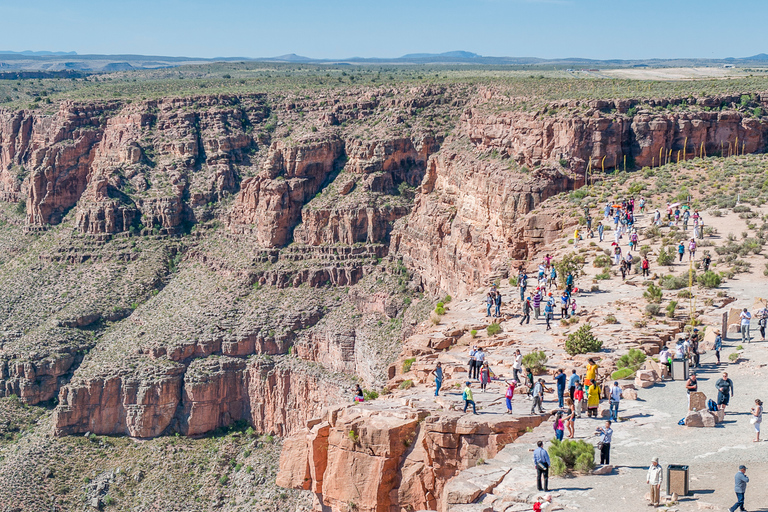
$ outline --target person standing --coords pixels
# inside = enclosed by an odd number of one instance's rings
[[[435,377],[435,397],[439,396],[439,391],[442,385],[443,379],[443,373],[442,366],[441,362],[437,362],[435,369],[431,372]]]
[[[649,265],[650,267],[649,261],[646,254],[643,258],[641,263],[642,275],[646,280],[649,276]]]
[[[694,238],[692,238],[689,243],[689,248],[688,246],[689,252],[689,260],[695,260],[695,256],[696,248],[697,247],[696,242]]]
[[[472,393],[470,380],[465,383],[465,387],[463,391],[462,397],[465,403],[463,412],[466,413],[469,405],[471,405],[473,410],[473,414],[477,415],[478,414],[476,410],[476,405],[473,399],[473,395]]]
[[[517,382],[521,382],[520,378],[520,374],[522,371],[522,367],[523,357],[521,353],[520,349],[516,349],[514,357],[513,370],[513,380]]]
[[[542,294],[543,292],[539,289],[537,289],[535,294],[533,295],[532,302],[533,307],[534,311],[534,318],[537,322],[541,314],[541,309],[540,309],[542,298]]]
[[[521,319],[519,323],[522,327],[523,323],[530,324],[530,315],[531,307],[530,296],[523,302],[522,308],[522,312]]]
[[[562,441],[564,433],[564,425],[561,411],[560,413],[559,411],[555,416],[553,423],[553,428],[555,433],[555,437],[558,441]]]
[[[480,371],[482,368],[485,361],[485,354],[482,348],[479,348],[475,353],[475,378],[480,379]]]
[[[722,338],[721,333],[719,330],[715,330],[716,337],[714,343],[714,348],[716,356],[717,362],[716,364],[718,365],[721,363],[720,358],[720,352],[722,349]]]
[[[757,399],[755,401],[755,406],[751,410],[751,416],[752,414],[751,422],[755,428],[756,436],[754,442],[760,442],[760,429],[762,420],[763,408],[763,404],[761,400]]]
[[[480,371],[480,376],[481,392],[485,392],[488,384],[489,384],[491,379],[490,374],[490,369],[487,361],[483,361]]]
[[[611,427],[612,423],[609,419],[605,423],[605,428],[601,427],[596,428],[599,436],[601,436],[599,443],[601,465],[606,465],[610,464],[610,449],[613,431]]]
[[[598,366],[595,362],[593,358],[588,359],[587,370],[585,380],[592,382],[596,380],[598,376]]]
[[[565,280],[566,288],[566,292],[569,298],[572,293],[574,285],[574,278],[573,273],[569,271],[566,277],[566,282]]]
[[[598,225],[597,229],[599,237],[599,241],[602,242],[603,240],[604,230],[604,226],[603,224],[599,222]]]
[[[704,254],[703,260],[702,260],[705,273],[707,271],[708,271],[711,264],[711,257],[708,251],[705,251]]]
[[[486,299],[486,303],[487,313],[486,317],[491,317],[491,308],[494,302],[494,298],[492,293],[490,291],[487,295]]]
[[[759,330],[761,335],[761,341],[765,341],[765,337],[766,325],[768,322],[768,308],[765,307],[757,313]]]
[[[551,270],[547,288],[549,291],[553,285],[556,289],[557,285],[556,281],[558,275],[555,266],[553,265]]]
[[[550,463],[550,459],[547,452],[543,447],[543,443],[540,439],[537,443],[537,448],[534,450],[533,461],[537,471],[537,488],[539,491],[548,492],[548,474]],[[542,476],[543,478],[543,486],[542,483]]]
[[[718,398],[717,403],[720,410],[725,411],[726,406],[729,404],[729,398],[734,394],[734,388],[732,380],[728,378],[727,372],[723,372],[722,377],[716,383],[716,387],[718,390]]]
[[[576,389],[579,385],[579,377],[575,369],[573,369],[572,374],[569,379],[568,385],[569,389],[569,395],[572,401],[574,397]]]
[[[501,293],[498,290],[495,294],[494,298],[495,312],[494,317],[500,317],[500,310],[502,303]]]
[[[680,242],[678,246],[679,263],[680,261],[681,263],[685,252],[685,247],[683,242]]]
[[[545,307],[546,329],[546,330],[550,330],[551,329],[551,325],[550,323],[553,318],[554,314],[553,313],[554,306],[552,301],[548,301]]]
[[[524,300],[525,294],[525,292],[527,288],[527,275],[524,270],[520,275],[518,284],[520,291],[520,297],[521,301]]]
[[[559,369],[556,375],[555,379],[558,398],[558,407],[563,409],[564,405],[564,397],[566,386],[567,378],[563,369]]]
[[[744,505],[746,486],[750,479],[746,475],[746,466],[740,464],[738,471],[735,476],[735,493],[738,501],[730,508],[730,512],[734,512],[738,509],[745,511]]]
[[[660,467],[658,457],[653,457],[651,465],[648,470],[646,481],[646,483],[650,485],[650,505],[658,507],[660,504],[660,490],[663,478],[663,471],[661,465]]]
[[[507,409],[507,414],[512,414],[513,410],[512,409],[512,400],[514,396],[514,393],[517,382],[515,378],[514,380],[510,381],[506,381],[508,387],[505,393],[505,397]]]
[[[588,417],[597,417],[597,413],[599,405],[600,397],[600,391],[599,387],[595,381],[586,381],[590,383],[587,390],[588,396],[587,404],[588,406]]]
[[[574,399],[575,411],[578,418],[581,418],[582,408],[583,408],[584,392],[583,386],[577,384],[577,388],[574,392]]]
[[[748,308],[743,308],[740,318],[741,322],[740,323],[741,335],[742,343],[745,342],[750,343],[750,329],[751,313],[746,309]]]
[[[574,404],[572,400],[568,400],[567,403],[568,407],[568,411],[565,418],[565,422],[566,428],[568,432],[568,438],[574,438],[575,432],[575,423],[576,415],[575,408]]]
[[[622,395],[622,390],[617,381],[615,381],[613,386],[610,389],[610,401],[609,406],[610,408],[611,418],[614,422],[618,421],[618,415],[620,402]]]

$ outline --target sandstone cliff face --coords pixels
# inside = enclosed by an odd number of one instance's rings
[[[322,416],[309,422],[306,430],[287,440],[283,449],[277,483],[284,487],[310,490],[315,493],[318,507],[335,511],[347,510],[351,502],[362,512],[398,512],[402,510],[439,510],[439,498],[446,482],[461,470],[471,467],[481,458],[491,458],[528,428],[537,426],[544,417],[518,417],[501,420],[480,420],[456,413],[444,412],[432,415],[422,409],[373,403],[369,405],[341,407],[329,410]]]

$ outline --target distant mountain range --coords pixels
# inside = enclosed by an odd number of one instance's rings
[[[51,72],[73,71],[94,73],[124,71],[134,69],[150,69],[216,62],[251,61],[315,64],[364,64],[457,65],[488,65],[492,66],[563,67],[666,67],[709,66],[726,64],[747,65],[751,63],[763,65],[768,64],[768,54],[763,53],[743,58],[705,59],[687,59],[601,60],[578,58],[546,59],[533,57],[491,57],[465,51],[453,51],[442,53],[413,53],[394,58],[370,58],[354,57],[342,59],[315,59],[295,54],[289,54],[267,58],[224,57],[212,58],[202,58],[132,55],[80,55],[75,52],[35,51],[0,51],[0,72],[18,72],[22,71]]]

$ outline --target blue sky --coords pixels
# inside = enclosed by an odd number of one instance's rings
[[[111,54],[124,53],[205,57],[228,56],[265,57],[294,53],[314,58],[373,57],[396,57],[407,53],[464,50],[490,56],[505,56],[613,58],[742,57],[768,51],[768,36],[762,26],[768,12],[768,0],[549,0],[328,0],[324,1],[286,0],[269,2],[238,0],[205,1],[199,0],[89,0],[0,0],[0,50],[53,50]]]

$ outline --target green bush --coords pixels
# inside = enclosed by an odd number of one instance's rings
[[[612,314],[610,314],[605,317],[605,322],[608,324],[617,324],[618,322],[617,318]]]
[[[559,477],[564,476],[567,472],[567,468],[562,458],[555,456],[550,456],[551,463],[549,471],[552,476]]]
[[[509,279],[509,282],[510,286],[515,287],[517,287],[518,281],[517,275]]]
[[[574,280],[581,275],[584,264],[584,257],[576,253],[569,253],[563,257],[560,261],[554,263],[559,278],[562,286],[565,287],[565,282],[569,272],[573,274]]]
[[[435,313],[440,316],[441,316],[445,315],[446,311],[443,306],[437,306],[435,310]]]
[[[662,299],[663,293],[661,288],[657,286],[652,283],[650,283],[646,290],[643,294],[643,297],[648,300],[652,303],[660,303]]]
[[[675,259],[675,255],[671,250],[669,251],[662,247],[659,252],[657,259],[658,264],[665,266],[669,266],[673,264]]]
[[[692,297],[692,293],[688,289],[684,289],[677,293],[678,298],[689,299]]]
[[[598,280],[607,280],[611,278],[610,270],[609,267],[605,267],[603,271],[603,272],[600,273],[595,275],[595,279]]]
[[[477,335],[478,331],[476,329],[472,329],[470,332],[471,338],[473,338],[474,339]]]
[[[611,262],[610,258],[607,255],[603,254],[598,254],[593,261],[593,266],[596,268],[606,267],[610,266]]]
[[[663,289],[670,290],[678,290],[689,286],[689,277],[687,272],[679,276],[669,275],[661,277],[661,285]],[[694,275],[694,281],[695,279],[695,273]]]
[[[562,461],[567,470],[573,470],[582,471],[587,467],[594,467],[594,457],[595,449],[593,445],[582,440],[571,440],[565,439],[561,441],[553,439],[548,450],[551,460],[558,458]],[[576,467],[579,462],[579,468]]]
[[[399,385],[399,389],[406,390],[411,388],[414,384],[412,380],[410,379],[409,379],[404,381]]]
[[[594,453],[581,453],[577,458],[574,468],[575,471],[581,473],[588,473],[594,469],[595,464],[594,457]]]
[[[666,309],[666,316],[671,318],[675,316],[675,313],[678,303],[677,301],[670,301],[670,303],[666,306],[665,311]]]
[[[446,295],[444,299],[443,298],[443,302],[447,304],[447,303],[451,302],[452,298],[450,295]]]
[[[635,372],[630,368],[626,367],[621,369],[617,370],[611,374],[611,380],[619,380],[627,378]]]
[[[491,323],[486,329],[486,331],[488,336],[493,336],[500,333],[502,330],[500,324],[496,323]]]
[[[708,288],[716,288],[720,286],[722,281],[721,276],[717,273],[709,270],[704,273],[699,275],[696,280],[702,286]]]
[[[734,352],[729,355],[729,359],[731,362],[735,362],[739,357],[741,355],[737,352]]]
[[[588,323],[581,326],[574,332],[568,335],[565,345],[566,352],[571,355],[581,354],[600,351],[602,347],[602,342],[593,335],[591,331],[591,325]]]
[[[365,390],[364,388],[363,392],[364,398],[367,401],[371,401],[376,399],[379,397],[379,393],[373,390]]]
[[[537,374],[545,371],[545,364],[547,360],[547,357],[543,351],[535,351],[525,355],[523,358],[523,366],[526,368],[530,368],[533,373]]]
[[[619,358],[616,363],[617,368],[622,369],[629,369],[633,371],[637,370],[642,366],[646,359],[646,354],[639,349],[631,348],[628,353]]]
[[[646,313],[650,316],[657,316],[660,310],[660,305],[657,303],[651,303],[653,304],[648,304],[645,309]]]
[[[651,247],[647,245],[644,245],[640,247],[639,251],[642,257],[647,257],[651,250]]]
[[[409,358],[405,360],[404,360],[402,369],[403,373],[407,373],[411,370],[412,365],[416,360],[416,358]]]

